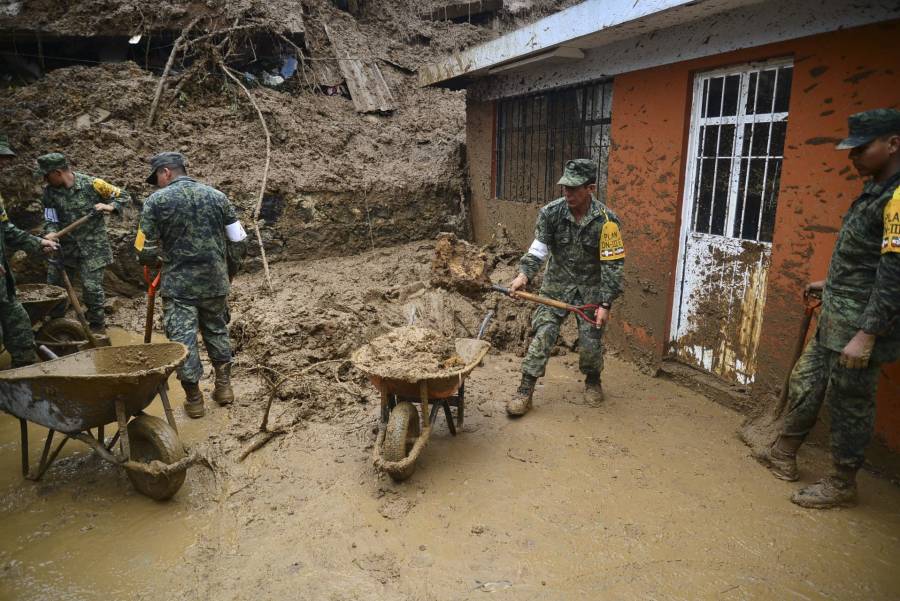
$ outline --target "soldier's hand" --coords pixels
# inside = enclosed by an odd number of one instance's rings
[[[59,250],[59,244],[54,238],[52,239],[48,236],[49,237],[42,238],[40,242],[41,243],[42,251],[47,254]]]
[[[821,280],[808,283],[804,290],[804,299],[805,299],[812,295],[815,296],[820,296],[825,284],[825,280]]]
[[[112,213],[115,209],[113,205],[104,203],[96,203],[94,206],[94,210],[99,212]]]
[[[515,293],[519,290],[524,288],[527,284],[528,280],[527,276],[523,273],[519,273],[512,281],[509,286],[510,296],[515,297]]]
[[[46,233],[43,237],[44,240],[53,241],[55,241],[54,242],[58,240],[58,236],[56,232],[48,232],[50,233]]]
[[[862,369],[867,367],[874,345],[876,337],[863,331],[858,331],[857,333],[844,348],[839,361],[842,366],[851,369]]]
[[[603,307],[598,307],[595,312],[595,327],[598,329],[602,328],[608,323],[610,314],[610,310]]]

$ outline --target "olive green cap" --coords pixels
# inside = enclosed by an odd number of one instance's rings
[[[154,156],[150,159],[151,171],[146,180],[151,185],[157,185],[157,180],[156,173],[159,168],[175,166],[176,167],[185,168],[186,162],[184,155],[177,152],[163,152]]]
[[[574,159],[566,162],[563,175],[558,182],[559,185],[570,187],[577,187],[588,183],[592,183],[596,181],[597,166],[595,162],[589,159]]]
[[[8,138],[6,134],[0,134],[0,156],[16,156],[15,152],[10,148]]]
[[[59,169],[68,169],[68,163],[66,157],[61,153],[54,152],[37,157],[37,165],[36,174],[40,176],[44,176],[53,171]]]
[[[875,109],[854,114],[848,118],[849,135],[837,145],[836,149],[850,149],[862,146],[881,136],[900,133],[900,110],[892,109]]]

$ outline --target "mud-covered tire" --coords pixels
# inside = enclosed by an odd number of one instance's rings
[[[391,462],[401,461],[407,457],[411,448],[420,434],[420,424],[418,408],[413,404],[405,401],[397,404],[391,412],[386,426],[384,442],[382,448],[382,456],[384,460]],[[408,466],[401,470],[386,470],[394,481],[401,481],[410,477],[415,470],[415,462],[411,462]]]
[[[44,340],[52,342],[71,342],[82,341],[86,339],[84,332],[81,325],[77,320],[63,317],[50,320],[38,331],[36,338],[39,340]]]
[[[169,465],[185,457],[184,448],[176,433],[166,421],[154,416],[140,415],[128,423],[128,429],[130,452],[130,460],[147,463],[156,460]],[[166,476],[154,476],[140,471],[126,470],[129,479],[137,491],[157,501],[163,501],[172,497],[181,487],[187,474],[185,469]]]

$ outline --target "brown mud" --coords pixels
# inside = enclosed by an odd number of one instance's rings
[[[402,326],[376,338],[356,351],[352,357],[353,364],[363,372],[377,375],[381,377],[411,382],[416,382],[423,379],[445,377],[452,374],[466,364],[457,353],[454,341],[431,329],[412,326]]]
[[[203,420],[187,420],[174,399],[184,441],[201,447],[216,469],[191,468],[186,484],[171,502],[160,505],[135,494],[122,474],[73,444],[38,485],[18,476],[17,422],[5,416],[1,421],[0,596],[21,599],[297,599],[469,599],[489,591],[499,599],[667,598],[771,599],[790,594],[811,599],[890,599],[898,588],[890,558],[900,552],[899,489],[866,473],[860,476],[862,506],[852,510],[810,513],[788,503],[793,486],[776,480],[754,462],[734,434],[741,416],[671,382],[651,378],[610,356],[604,378],[607,400],[599,409],[586,406],[575,357],[565,339],[536,392],[534,412],[515,422],[507,419],[502,406],[518,382],[520,361],[511,351],[495,351],[466,380],[466,426],[452,438],[441,417],[410,481],[396,485],[372,467],[372,448],[379,404],[378,393],[348,361],[353,350],[406,321],[411,307],[417,307],[418,323],[449,338],[469,336],[489,308],[498,310],[485,339],[518,351],[517,332],[526,326],[532,307],[490,294],[479,301],[427,285],[434,243],[416,243],[350,257],[273,265],[274,296],[267,295],[262,275],[239,276],[234,290],[232,331],[236,349],[235,404],[225,409],[210,403],[211,377],[202,380],[208,412]],[[269,387],[262,367],[295,374],[276,395],[268,430],[281,433],[240,463],[236,460],[256,433]],[[802,454],[803,485],[828,468],[824,450],[810,446]],[[144,305],[121,303],[113,320],[140,326]],[[491,276],[497,282],[508,281],[512,266],[500,261]],[[33,458],[42,443],[32,434]],[[171,393],[180,397],[180,387],[172,380]]]

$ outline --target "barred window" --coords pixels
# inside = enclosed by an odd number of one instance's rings
[[[557,183],[566,161],[577,158],[590,158],[598,163],[597,184],[599,198],[605,201],[607,162],[609,153],[612,94],[612,81],[606,81],[581,86],[548,91],[521,97],[499,100],[497,110],[496,168],[496,197],[506,200],[534,203],[545,203],[561,195]]]

